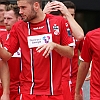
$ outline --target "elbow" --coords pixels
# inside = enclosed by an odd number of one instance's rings
[[[84,32],[80,32],[82,33],[76,36],[78,37],[76,39],[80,41],[81,40],[84,38]]]
[[[3,56],[2,59],[3,61],[7,61],[11,58],[12,54],[11,53],[7,53],[9,54]]]
[[[73,50],[68,54],[70,55],[65,56],[71,59],[72,57],[73,59],[74,54],[74,50]]]
[[[77,40],[79,40],[79,41],[83,39],[84,38],[84,34],[82,35],[80,35]]]

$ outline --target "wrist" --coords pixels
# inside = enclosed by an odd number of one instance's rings
[[[76,89],[78,90],[75,90],[75,94],[80,95],[80,90]]]
[[[58,48],[57,47],[57,43],[54,43],[54,49]]]
[[[3,90],[3,94],[8,94],[9,96],[10,92],[9,90],[8,90]]]

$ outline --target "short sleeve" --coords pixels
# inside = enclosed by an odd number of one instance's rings
[[[16,26],[13,26],[10,32],[9,38],[7,40],[4,45],[4,46],[12,55],[17,51],[19,47],[19,43],[18,39],[17,30]]]
[[[67,45],[65,44],[69,45],[73,43],[73,39],[71,35],[69,35],[69,34],[66,27],[66,20],[63,19],[61,22],[61,41],[62,45]]]
[[[89,37],[88,32],[86,36],[84,39],[83,45],[81,53],[81,58],[86,62],[90,62],[92,58],[92,53],[91,46],[90,35]]]

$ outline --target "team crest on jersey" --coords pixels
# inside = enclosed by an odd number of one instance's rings
[[[59,30],[59,26],[58,26],[55,24],[54,23],[53,30],[54,28],[54,33],[55,35],[59,35],[60,34]]]
[[[65,23],[66,27],[68,27],[68,23]]]

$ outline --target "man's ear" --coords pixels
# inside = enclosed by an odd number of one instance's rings
[[[18,21],[22,19],[21,16],[18,16]]]
[[[40,4],[37,2],[36,2],[32,5],[34,6],[34,10],[37,12],[40,7]]]

